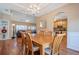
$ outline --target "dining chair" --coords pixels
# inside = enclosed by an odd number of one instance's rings
[[[30,33],[26,33],[26,39],[28,43],[27,46],[28,44],[28,48],[26,48],[27,52],[26,53],[28,56],[29,52],[31,52],[33,56],[34,54],[34,52],[39,50],[39,47],[38,47],[34,45],[33,46],[31,35]]]
[[[32,30],[28,30],[24,32],[31,33],[32,33]]]
[[[60,47],[62,41],[65,35],[63,34],[58,34],[55,38],[53,43],[51,44],[50,48],[46,48],[45,51],[46,54],[51,55],[51,54],[54,55],[59,55]],[[53,44],[53,45],[52,46],[52,44]]]
[[[26,44],[25,43],[26,36],[25,32],[21,32],[22,41],[22,45]]]
[[[21,32],[21,38],[22,40],[21,47],[20,51],[21,49],[22,54],[25,54],[25,43],[26,37],[25,32]]]

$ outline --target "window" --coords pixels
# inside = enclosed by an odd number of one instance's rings
[[[21,30],[27,30],[27,25],[16,25],[16,31]]]

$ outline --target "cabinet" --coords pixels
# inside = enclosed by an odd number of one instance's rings
[[[62,45],[61,48],[62,49],[66,48],[67,44],[67,19],[59,19],[55,21],[54,22],[54,29],[55,35],[60,34],[61,34],[65,33],[66,35],[64,38],[64,39],[61,44]]]
[[[62,34],[67,32],[67,19],[62,19],[60,20],[61,19],[54,21],[54,30],[55,34]]]

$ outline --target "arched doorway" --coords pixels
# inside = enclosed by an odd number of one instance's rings
[[[64,12],[61,12],[57,13],[54,19],[54,29],[55,35],[60,34],[61,34],[65,33],[66,35],[63,40],[61,44],[61,49],[63,49],[67,48],[67,17]]]

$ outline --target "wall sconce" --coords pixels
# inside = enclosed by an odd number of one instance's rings
[[[15,24],[12,24],[12,26],[15,26]]]

